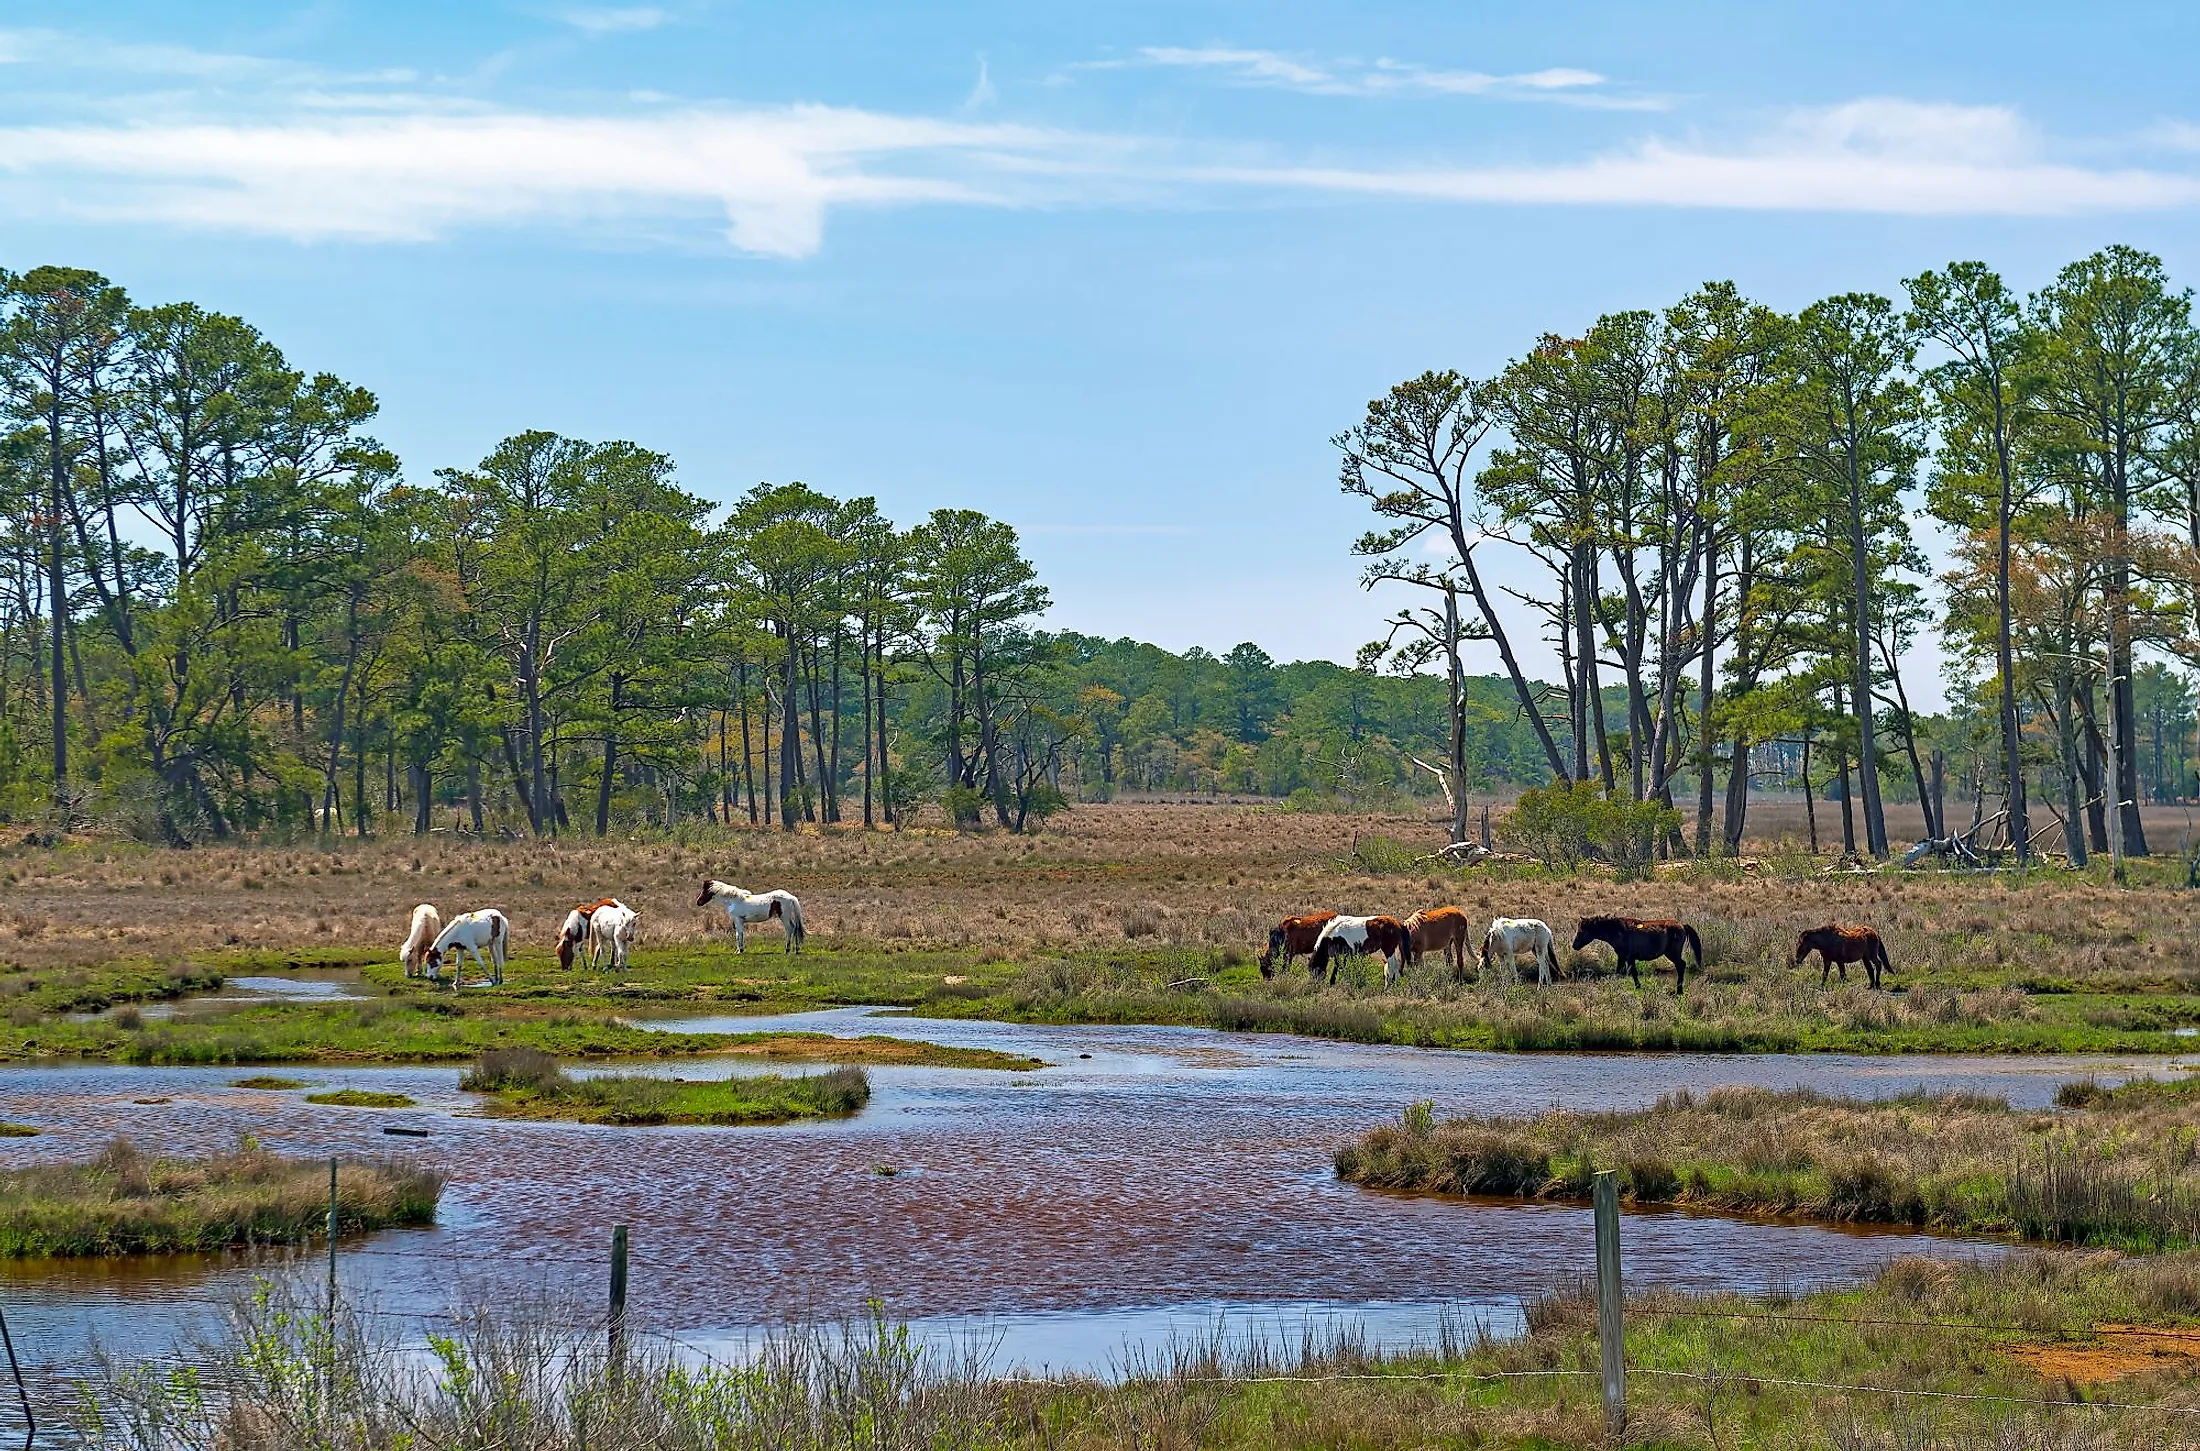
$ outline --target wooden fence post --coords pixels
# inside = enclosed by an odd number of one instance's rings
[[[612,1237],[608,1331],[608,1345],[611,1373],[615,1384],[623,1375],[625,1344],[625,1323],[628,1271],[628,1226],[622,1225],[615,1226]]]
[[[1593,1196],[1597,1277],[1598,1324],[1602,1378],[1602,1395],[1608,1436],[1616,1443],[1624,1434],[1626,1414],[1618,1189],[1614,1171],[1604,1169],[1593,1176]]]

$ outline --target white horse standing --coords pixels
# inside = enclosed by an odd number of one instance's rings
[[[801,906],[795,895],[782,889],[752,894],[737,886],[714,880],[705,883],[695,905],[702,907],[716,902],[722,905],[736,937],[737,952],[745,952],[745,925],[777,917],[784,923],[787,953],[799,952],[805,936]]]
[[[463,955],[471,955],[478,966],[489,973],[491,985],[500,986],[508,950],[509,924],[503,913],[494,909],[483,909],[462,914],[452,919],[437,937],[426,956],[431,979],[440,981],[440,969],[446,955],[454,958],[454,992],[461,982]]]
[[[442,931],[442,923],[435,905],[423,903],[412,909],[408,934],[400,949],[400,959],[408,978],[417,978],[425,973],[427,955],[431,946]]]
[[[592,966],[600,960],[615,970],[622,970],[627,966],[628,953],[635,938],[638,924],[638,912],[614,900],[597,907],[587,916],[588,950]]]
[[[1547,924],[1538,919],[1516,919],[1498,918],[1493,920],[1484,937],[1479,960],[1479,971],[1484,981],[1488,981],[1493,965],[1500,967],[1508,985],[1516,980],[1516,961],[1522,953],[1532,954],[1537,965],[1539,985],[1550,985],[1556,968],[1554,935]]]

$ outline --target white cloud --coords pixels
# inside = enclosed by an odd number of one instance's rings
[[[1437,69],[1393,59],[1312,61],[1269,50],[1222,46],[1201,47],[1144,47],[1130,59],[1083,63],[1078,69],[1118,69],[1150,67],[1214,71],[1237,83],[1333,96],[1436,95],[1485,95],[1554,100],[1609,108],[1660,109],[1666,104],[1659,98],[1620,96],[1602,91],[1607,78],[1586,69],[1563,67],[1513,74]]]
[[[981,53],[978,57],[978,68],[976,80],[971,90],[966,96],[962,104],[964,110],[973,110],[997,100],[997,92],[990,78],[986,57]]]
[[[665,10],[654,6],[606,6],[602,7],[574,7],[561,11],[558,18],[574,28],[591,35],[601,35],[653,30],[667,23],[670,17]]]
[[[1241,196],[1380,196],[1455,203],[2013,215],[2129,212],[2200,204],[2200,172],[2074,160],[2009,109],[1873,98],[1785,113],[1750,134],[1720,143],[1649,136],[1600,154],[1505,165],[1313,164],[1268,151],[812,105],[763,108],[660,106],[627,115],[520,113],[460,99],[318,85],[260,101],[253,119],[146,119],[0,126],[0,208],[22,215],[151,223],[310,239],[416,242],[479,226],[613,224],[628,228],[707,221],[744,252],[794,258],[815,252],[834,207],[907,205],[1012,206],[1219,205]],[[1543,78],[1547,87],[1590,86],[1587,75]]]
[[[1201,172],[1211,182],[1478,203],[1647,206],[1940,215],[2058,215],[2181,208],[2200,203],[2200,177],[2188,172],[2090,166],[2056,158],[2014,111],[2006,109],[1876,98],[1791,112],[1762,137],[1725,148],[1651,138],[1607,155],[1558,164],[1452,168],[1228,167]]]
[[[466,225],[716,211],[724,217],[733,246],[755,253],[799,257],[817,249],[826,210],[835,205],[928,202],[996,203],[1009,199],[984,185],[988,157],[1011,157],[1027,175],[1060,143],[1044,132],[803,106],[767,111],[700,110],[632,118],[428,114],[275,124],[0,128],[0,175],[42,184],[50,209],[84,217],[144,220],[317,239],[418,242]]]

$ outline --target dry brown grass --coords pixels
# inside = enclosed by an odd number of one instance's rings
[[[1822,878],[1808,859],[1768,858],[1762,876],[1690,870],[1639,884],[1505,869],[1370,871],[1354,860],[1354,841],[1387,836],[1425,853],[1442,843],[1443,823],[1427,817],[1332,817],[1251,806],[1115,804],[1077,807],[1036,837],[937,831],[711,831],[677,841],[506,842],[404,837],[311,848],[242,845],[172,853],[116,841],[75,841],[58,851],[16,846],[0,857],[10,905],[0,917],[0,962],[20,969],[65,969],[129,956],[165,960],[224,949],[277,953],[338,949],[393,959],[412,904],[427,900],[449,912],[496,905],[512,919],[518,952],[548,952],[566,909],[579,900],[616,895],[642,912],[642,947],[695,942],[724,927],[721,915],[691,905],[704,877],[800,892],[813,933],[879,945],[967,950],[981,960],[1108,946],[1257,948],[1276,919],[1315,907],[1398,913],[1449,902],[1475,915],[1543,916],[1565,935],[1578,915],[1607,910],[1685,918],[1703,930],[1712,974],[1786,964],[1797,931],[1830,920],[1874,924],[1886,938],[1901,981],[1926,968],[1960,972],[1967,987],[2028,980],[2076,982],[2102,992],[2191,987],[2200,980],[2200,921],[2180,891],[2112,889],[2083,878],[2037,879],[2018,892],[1995,880],[1916,874]]]

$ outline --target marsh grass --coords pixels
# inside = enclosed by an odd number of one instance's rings
[[[1424,1447],[1583,1448],[1603,1446],[1594,1299],[1585,1284],[1561,1284],[1526,1304],[1527,1333],[1506,1339],[1452,1316],[1423,1345],[1382,1349],[1347,1323],[1279,1342],[1213,1331],[1125,1352],[1108,1376],[998,1376],[990,1342],[927,1343],[874,1307],[851,1320],[789,1323],[762,1333],[731,1361],[705,1361],[641,1330],[615,1367],[592,1305],[462,1303],[434,1324],[425,1365],[405,1319],[342,1303],[332,1321],[314,1282],[268,1281],[233,1305],[222,1328],[178,1350],[188,1374],[140,1355],[102,1356],[80,1376],[70,1429],[92,1451],[355,1451],[415,1445],[462,1451],[1118,1451],[1415,1451]],[[1732,1451],[2121,1451],[2192,1446],[2190,1365],[2169,1359],[2105,1387],[2042,1376],[2024,1357],[2029,1347],[2092,1345],[2101,1325],[2188,1325],[2200,1309],[2200,1261],[2190,1254],[2146,1258],[2055,1252],[2011,1254],[1985,1263],[1899,1257],[1863,1285],[1761,1297],[1652,1290],[1628,1298],[1629,1445]],[[2122,1410],[2071,1403],[2112,1398]]]
[[[1682,1089],[1645,1110],[1590,1114],[1557,1109],[1533,1118],[1474,1118],[1438,1122],[1413,1109],[1340,1148],[1334,1159],[1339,1177],[1374,1188],[1548,1199],[1585,1199],[1595,1170],[1615,1169],[1631,1201],[1842,1222],[1901,1224],[1972,1233],[2001,1233],[2039,1241],[2148,1250],[2200,1244],[2200,1161],[2192,1120],[2200,1086],[2181,1082],[2062,1095],[2072,1106],[2054,1114],[2012,1110],[2004,1100],[1959,1093],[1863,1101],[1812,1092],[1723,1087],[1698,1095]]]
[[[307,1102],[319,1105],[366,1108],[401,1108],[415,1106],[416,1101],[409,1096],[401,1093],[356,1089],[344,1089],[306,1095]]]
[[[491,1112],[500,1116],[622,1125],[758,1125],[855,1114],[869,1101],[869,1077],[860,1067],[842,1066],[806,1076],[758,1075],[703,1081],[645,1075],[601,1074],[577,1078],[565,1073],[550,1055],[526,1048],[487,1052],[460,1081],[460,1088],[496,1097]]]
[[[328,1187],[326,1160],[287,1159],[249,1143],[230,1153],[185,1158],[147,1156],[127,1139],[117,1139],[93,1160],[0,1171],[0,1257],[97,1256],[205,1251],[243,1245],[300,1243],[327,1236]],[[444,1180],[441,1172],[405,1161],[344,1162],[338,1176],[339,1234],[432,1223]]]

